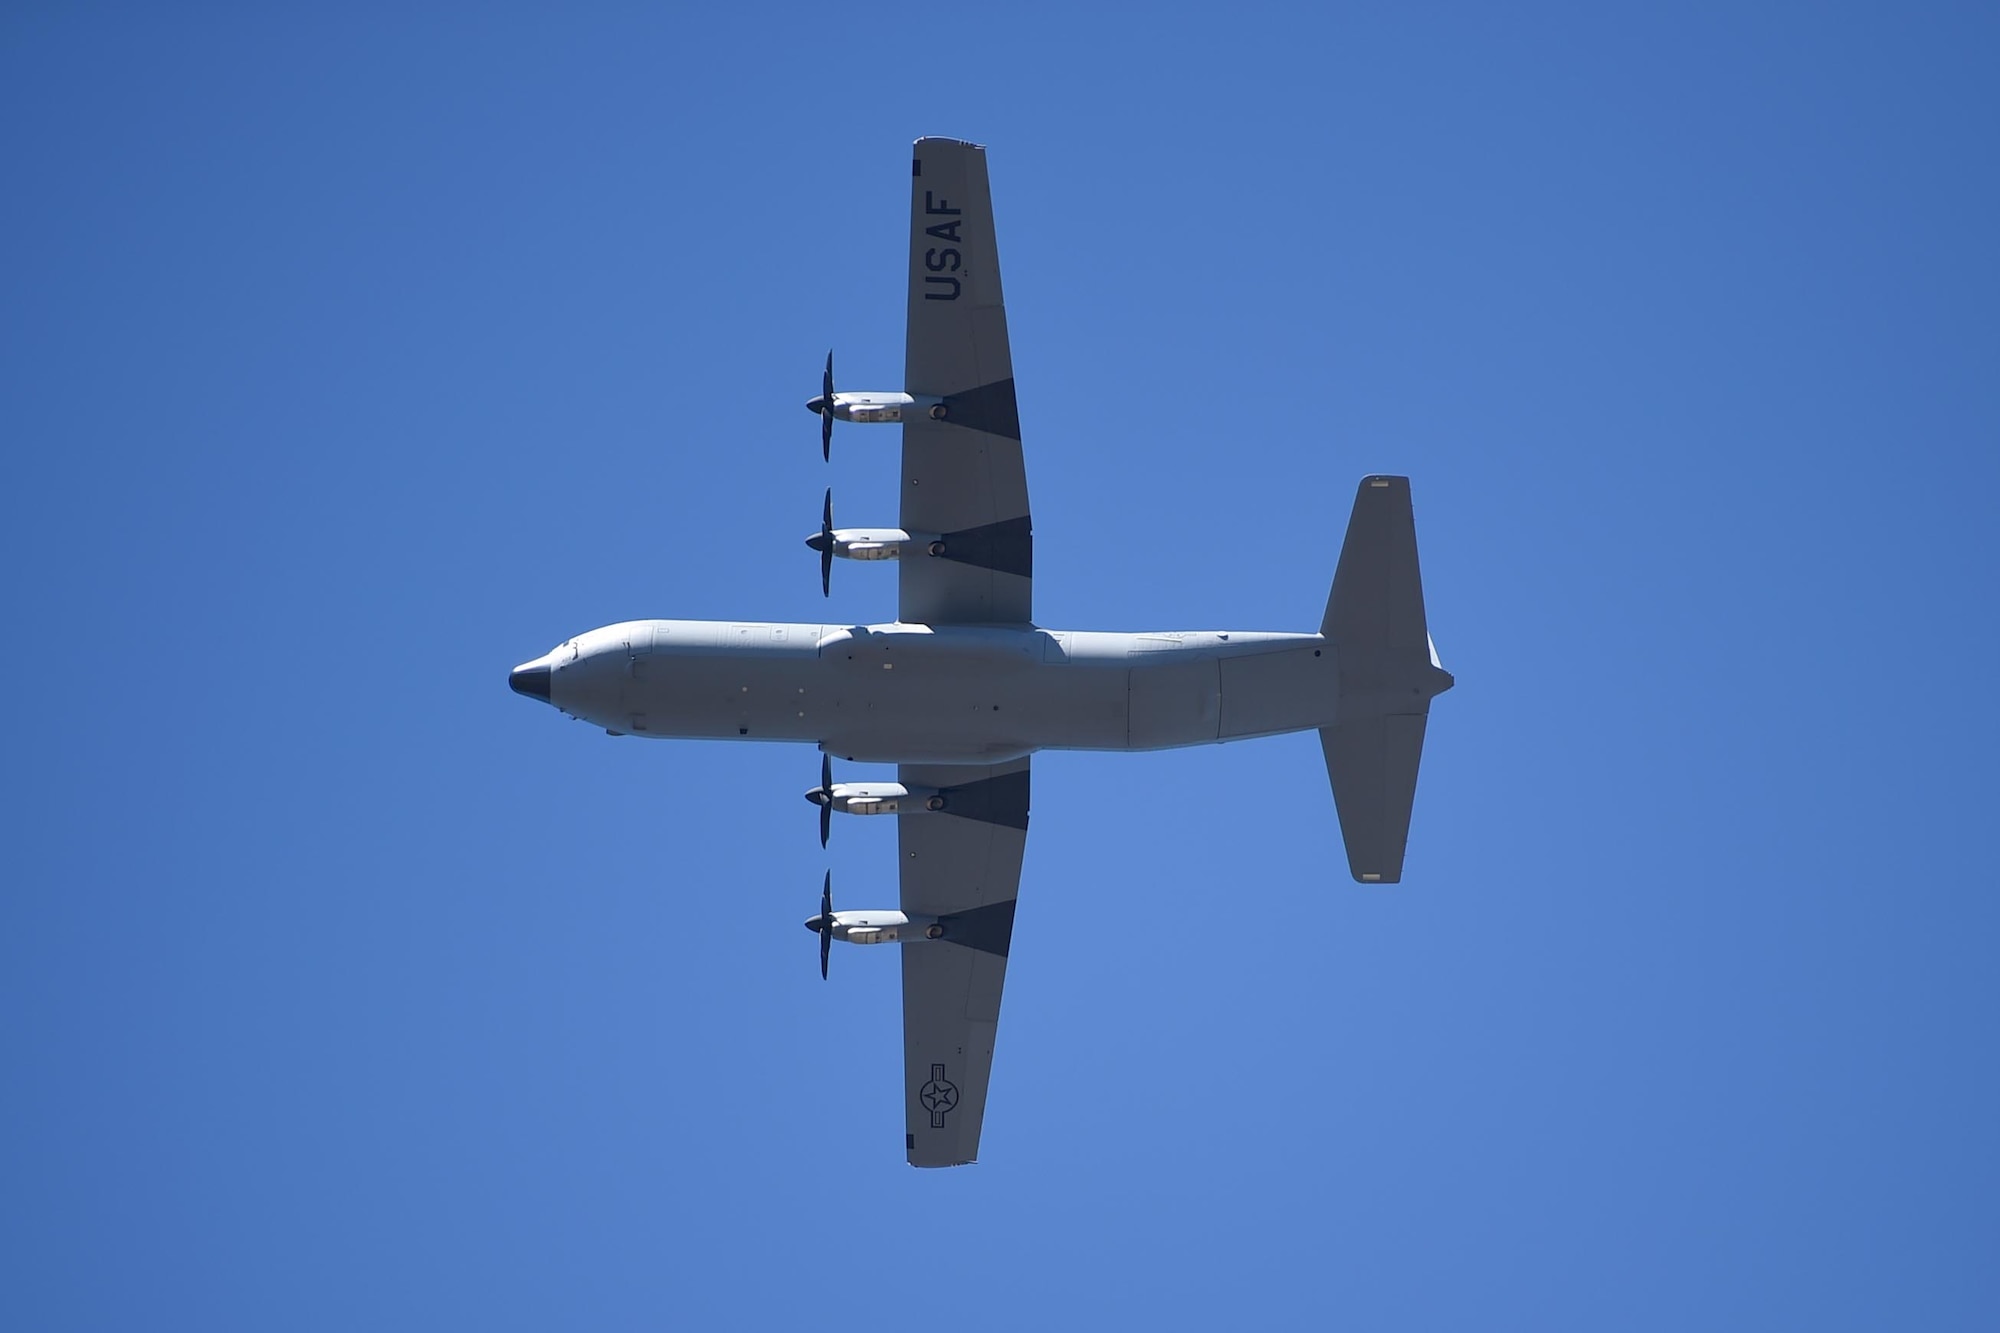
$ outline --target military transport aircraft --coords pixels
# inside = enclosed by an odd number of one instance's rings
[[[902,944],[907,1153],[913,1166],[964,1165],[977,1157],[1028,823],[1030,756],[1043,749],[1150,750],[1318,730],[1353,877],[1367,883],[1399,882],[1430,699],[1452,686],[1428,637],[1407,477],[1375,475],[1361,480],[1319,632],[1058,632],[1033,624],[1031,522],[984,148],[930,137],[914,146],[904,389],[898,392],[835,392],[831,353],[812,409],[828,456],[835,421],[902,425],[902,465],[898,528],[835,528],[830,492],[810,546],[819,553],[824,592],[835,559],[896,561],[900,599],[895,621],[867,626],[642,619],[588,631],[511,671],[511,688],[621,736],[811,742],[822,752],[820,784],[806,794],[818,807],[823,846],[834,814],[895,816],[900,842],[900,905],[894,910],[834,911],[828,878],[809,928],[819,934],[823,975],[831,942]],[[898,766],[895,782],[834,782],[831,757]]]

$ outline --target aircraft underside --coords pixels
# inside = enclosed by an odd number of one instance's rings
[[[521,669],[524,679],[547,680],[549,702],[614,734],[661,738],[808,742],[840,757],[878,763],[997,763],[1044,749],[1149,750],[1318,728],[1333,723],[1338,691],[1337,664],[1319,635],[1215,632],[1140,635],[962,627],[935,630],[922,626],[824,627],[816,624],[664,621],[626,622],[586,634]]]
[[[819,784],[809,791],[825,848],[835,814],[890,815],[898,837],[898,906],[836,911],[829,869],[809,928],[818,936],[822,977],[834,942],[897,945],[903,973],[905,1158],[914,1166],[955,1166],[977,1159],[1029,822],[1031,755],[1040,750],[1153,750],[1316,729],[1353,878],[1366,884],[1399,882],[1431,698],[1453,685],[1429,642],[1408,478],[1377,474],[1361,478],[1318,633],[1113,633],[1049,631],[1033,626],[1034,537],[984,148],[952,139],[917,140],[911,164],[904,386],[894,390],[838,390],[830,352],[809,409],[818,417],[822,456],[831,462],[834,431],[893,426],[901,432],[901,474],[889,526],[836,527],[830,486],[811,537],[824,594],[840,561],[894,568],[897,619],[872,626],[667,620],[633,620],[584,633],[510,673],[511,687],[618,736],[810,743],[822,749]],[[835,782],[832,758],[896,765],[895,778]]]

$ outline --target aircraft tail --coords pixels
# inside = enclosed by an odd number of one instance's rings
[[[1454,685],[1453,677],[1441,668],[1427,630],[1408,477],[1368,476],[1359,486],[1321,629],[1333,649],[1340,675],[1336,722],[1319,730],[1351,872],[1360,883],[1394,883],[1400,880],[1430,700]]]

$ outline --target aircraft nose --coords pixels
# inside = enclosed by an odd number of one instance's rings
[[[519,694],[546,702],[550,701],[552,668],[545,662],[535,662],[518,666],[511,671],[509,677],[510,688]]]

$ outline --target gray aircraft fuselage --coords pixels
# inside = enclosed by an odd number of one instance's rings
[[[997,764],[1044,749],[1153,750],[1320,728],[1334,723],[1340,684],[1332,646],[1318,633],[1222,632],[1124,633],[1052,631],[1033,627],[940,627],[895,623],[866,626],[667,620],[621,622],[581,635],[511,673],[511,687],[613,733],[654,737],[815,743],[834,756],[876,763]]]

